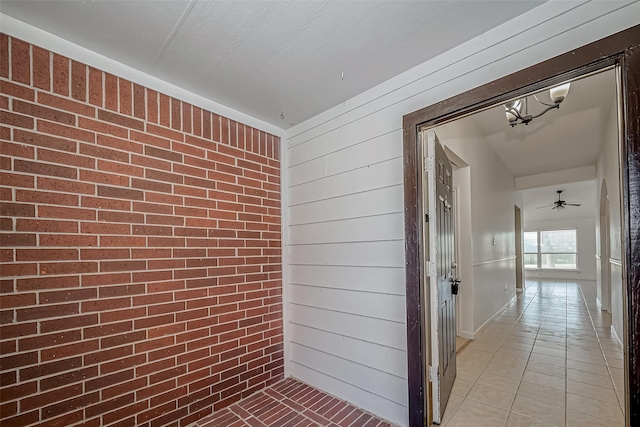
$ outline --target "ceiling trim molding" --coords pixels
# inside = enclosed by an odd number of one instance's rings
[[[0,13],[0,27],[3,33],[67,57],[149,88],[228,118],[275,135],[284,139],[285,130],[244,113],[228,107],[155,77],[90,50],[31,25],[4,14]]]
[[[515,179],[516,190],[523,190],[560,185],[594,180],[596,177],[596,166],[594,165],[587,166],[546,173],[517,177]]]

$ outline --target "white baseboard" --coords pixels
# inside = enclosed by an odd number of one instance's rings
[[[624,348],[623,344],[616,331],[612,324],[610,327],[610,329],[612,337],[617,343],[621,348]]]
[[[465,331],[459,331],[458,334],[460,337],[472,340],[476,339],[474,333]]]
[[[500,308],[488,319],[475,331],[473,335],[476,336],[480,334],[493,320],[499,316],[504,309],[505,309],[513,302],[517,299],[517,295],[514,295]]]
[[[597,308],[603,311],[605,311],[609,313],[611,313],[611,310],[612,309],[603,307],[603,305],[599,299],[600,298],[596,298],[596,304]]]
[[[520,288],[516,288],[516,293],[523,293],[524,289]]]

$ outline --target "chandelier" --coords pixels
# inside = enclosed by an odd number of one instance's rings
[[[521,124],[527,125],[534,119],[543,115],[553,109],[558,109],[563,100],[565,99],[569,91],[570,83],[566,83],[550,89],[549,93],[553,104],[546,103],[538,99],[536,95],[532,95],[536,100],[545,107],[540,113],[534,115],[528,113],[528,106],[527,97],[515,100],[504,104],[506,117],[511,127]]]

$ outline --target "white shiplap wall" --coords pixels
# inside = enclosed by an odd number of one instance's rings
[[[288,264],[285,268],[285,331],[286,372],[400,425],[408,424],[407,395],[403,220],[402,155],[402,116],[419,109],[639,23],[640,2],[551,1],[473,40],[461,45],[287,131],[286,171],[283,178],[288,226],[286,238]]]

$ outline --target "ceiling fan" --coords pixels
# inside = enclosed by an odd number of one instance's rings
[[[566,202],[567,201],[561,200],[561,194],[564,190],[557,190],[558,196],[558,200],[556,201],[552,204],[538,207],[537,209],[541,209],[551,207],[553,211],[554,210],[560,211],[562,210],[567,206],[581,206],[581,203],[568,203]]]

